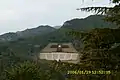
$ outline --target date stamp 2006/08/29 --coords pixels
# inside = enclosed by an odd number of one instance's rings
[[[67,74],[76,74],[74,75],[83,74],[95,74],[93,75],[100,74],[111,74],[111,71],[98,70],[97,72],[97,70],[91,71],[86,70],[82,71],[83,70],[71,70],[67,71]]]

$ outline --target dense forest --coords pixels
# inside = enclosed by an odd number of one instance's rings
[[[56,80],[63,80],[67,79],[77,80],[79,79],[84,80],[119,80],[120,76],[119,78],[120,62],[119,64],[120,58],[120,53],[119,55],[120,49],[119,51],[120,46],[119,41],[120,43],[120,36],[119,38],[120,29],[112,29],[106,28],[102,29],[97,28],[93,29],[89,32],[84,32],[70,31],[70,33],[68,35],[76,36],[77,33],[80,36],[74,39],[79,39],[79,38],[83,40],[84,46],[84,47],[79,49],[81,49],[80,55],[81,53],[82,55],[80,58],[80,64],[67,63],[63,62],[39,60],[40,59],[33,59],[25,57],[22,57],[14,55],[14,52],[13,52],[8,49],[5,51],[8,51],[6,55],[1,55],[1,69],[0,71],[2,72],[1,75],[1,79],[15,80],[21,80],[21,78],[23,78],[22,80],[33,80],[31,79],[36,80],[40,79],[43,80],[51,80],[49,79]],[[112,74],[108,75],[86,75],[73,75],[67,74],[68,69],[69,70],[110,70]],[[29,76],[31,75],[35,77],[30,78]],[[12,66],[11,67],[11,68],[8,67]],[[5,72],[4,70],[5,67]],[[44,71],[44,75],[43,73]]]
[[[94,7],[82,8],[82,11],[89,11],[94,10],[99,13],[99,12],[103,12],[104,14],[99,15],[91,16],[87,18],[83,19],[75,19],[70,21],[66,21],[61,28],[57,29],[50,28],[50,26],[46,26],[49,27],[49,30],[52,29],[50,32],[42,34],[40,33],[35,33],[31,36],[27,36],[29,34],[24,31],[22,31],[26,34],[27,37],[22,37],[16,38],[16,36],[11,36],[13,40],[7,39],[9,38],[5,36],[7,35],[2,35],[2,41],[0,41],[0,80],[120,80],[120,38],[119,33],[120,35],[120,30],[119,26],[120,24],[119,19],[120,13],[119,15],[120,5],[119,0],[112,0],[113,3],[117,3],[114,7],[110,8],[104,7]],[[57,42],[61,43],[66,42],[72,42],[75,48],[78,50],[79,54],[81,54],[80,58],[80,62],[77,64],[63,62],[40,60],[39,59],[37,55],[41,52],[39,51],[44,48],[49,42]],[[87,71],[96,70],[101,70],[108,71],[112,72],[109,74],[68,74],[68,70],[69,72],[71,70],[75,70],[73,71],[80,70],[89,70]],[[85,24],[87,20],[90,23],[87,25],[81,24],[84,22]],[[102,15],[104,15],[104,20],[101,19],[100,19]],[[32,34],[32,30],[26,30],[29,32],[31,31],[31,35]],[[106,20],[110,22],[104,22],[105,19]],[[8,33],[7,36],[11,34],[12,33]],[[11,35],[16,35],[16,33],[14,33]],[[47,30],[48,32],[48,29],[44,29],[44,31]],[[39,26],[37,29],[40,28]],[[97,22],[94,21],[99,21]],[[94,23],[99,23],[97,24]],[[80,46],[83,45],[82,47]]]

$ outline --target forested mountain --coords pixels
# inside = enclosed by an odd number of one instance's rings
[[[53,42],[69,42],[73,41],[73,37],[71,36],[66,35],[66,33],[72,29],[76,30],[80,30],[80,31],[84,30],[81,28],[87,29],[85,30],[91,29],[91,31],[94,26],[95,28],[94,24],[95,26],[96,24],[96,28],[100,28],[102,24],[104,26],[101,28],[106,27],[115,27],[115,25],[113,25],[110,23],[105,22],[102,20],[103,16],[95,15],[93,15],[86,18],[82,19],[75,19],[68,21],[65,22],[61,28],[57,29],[56,29],[52,27],[47,25],[45,26],[40,26],[36,28],[28,29],[26,29],[26,30],[14,33],[10,32],[12,33],[7,33],[0,36],[0,40],[2,41],[0,45],[0,52],[3,52],[3,50],[6,50],[10,48],[15,54],[20,56],[24,56],[24,57],[28,55],[28,54],[34,56],[34,54],[39,53],[40,50],[45,47],[48,43]],[[71,25],[66,25],[69,24]]]
[[[12,41],[16,40],[20,38],[24,38],[33,37],[39,35],[41,35],[49,33],[55,31],[56,29],[50,26],[46,25],[47,26],[39,26],[35,28],[29,29],[27,29],[23,31],[19,31],[15,33],[12,32],[4,34],[0,36],[0,41]]]
[[[108,69],[106,67],[108,67],[110,70],[113,70],[115,67],[117,67],[116,69],[119,69],[120,64],[118,64],[120,60],[119,55],[119,45],[117,47],[116,44],[119,44],[120,43],[120,37],[119,37],[120,29],[111,29],[112,28],[118,27],[111,23],[104,22],[103,20],[101,20],[103,18],[103,16],[96,16],[95,14],[84,19],[74,19],[69,21],[66,21],[61,28],[58,29],[53,28],[49,26],[40,26],[36,28],[28,29],[23,31],[17,32],[16,33],[8,33],[0,36],[0,38],[2,41],[0,42],[0,75],[1,75],[0,79],[2,80],[2,78],[6,77],[6,78],[10,78],[11,77],[11,80],[13,77],[10,76],[13,76],[14,75],[15,78],[19,78],[17,76],[21,76],[20,74],[25,74],[21,72],[23,70],[24,71],[25,70],[26,74],[29,73],[29,70],[26,69],[29,69],[34,72],[34,74],[39,74],[35,72],[34,71],[37,71],[37,72],[40,70],[39,75],[37,77],[40,76],[42,80],[46,79],[46,80],[50,80],[50,78],[52,78],[52,80],[64,80],[65,78],[68,78],[68,80],[77,80],[77,79],[88,80],[91,79],[91,80],[100,80],[99,78],[101,78],[101,76],[98,75],[97,77],[96,75],[88,76],[85,75],[85,76],[79,75],[66,75],[68,70],[79,70],[80,69],[96,70],[97,69]],[[69,64],[69,63],[56,62],[56,61],[48,62],[48,61],[41,61],[40,63],[39,62],[36,62],[37,57],[41,49],[44,48],[46,45],[51,42],[57,42],[60,43],[60,42],[74,42],[74,40],[79,39],[85,40],[83,42],[84,43],[85,47],[83,48],[82,52],[80,53],[84,55],[81,57],[81,62],[82,64]],[[31,61],[35,61],[35,65],[31,62],[30,63],[32,63],[32,65],[31,64],[27,64],[25,63],[20,66],[18,68],[15,66],[16,68],[15,69],[14,68],[11,69],[13,70],[13,73],[16,73],[14,71],[20,71],[21,73],[20,74],[9,74],[9,73],[4,73],[4,69],[8,68],[8,65],[9,67],[13,67],[16,64],[20,62],[23,62],[27,60]],[[82,34],[82,36],[76,35],[76,34],[79,34],[75,32],[75,34],[74,34],[74,31],[79,31],[80,34]],[[69,31],[72,31],[73,36],[68,36]],[[102,78],[106,78],[109,77],[107,75],[103,75]],[[113,80],[119,80],[119,79],[116,79],[116,77]],[[29,79],[29,76],[26,77],[27,79]],[[33,75],[33,73],[30,73],[30,75]],[[108,57],[108,52],[110,56]],[[31,69],[35,69],[35,70],[31,70]],[[79,49],[79,46],[78,46],[78,49]],[[91,53],[91,54],[88,54],[88,53]],[[24,66],[25,66],[25,69],[24,69]],[[116,73],[113,73],[113,74],[116,74]],[[93,78],[95,77],[96,79]],[[93,28],[95,28],[94,30]],[[2,75],[4,75],[3,77]],[[8,77],[7,75],[9,75]],[[22,77],[24,77],[23,75]],[[61,77],[62,79],[60,79]],[[107,80],[109,80],[108,78]],[[78,44],[78,43],[75,43]],[[107,59],[106,56],[107,56]],[[51,74],[52,71],[52,74]],[[103,80],[103,79],[100,79]],[[42,64],[41,63],[42,62]],[[40,64],[40,66],[39,65]]]
[[[44,26],[40,26],[36,28],[28,29],[27,29],[23,31],[19,31],[15,33],[12,32],[1,35],[0,36],[0,41],[12,41],[16,40],[20,38],[24,38],[33,37],[39,35],[43,35],[52,32],[56,31],[58,29],[65,29],[63,28],[70,29],[75,29],[79,30],[78,29],[82,31],[86,31],[96,28],[116,28],[117,26],[111,23],[106,22],[102,19],[104,19],[104,16],[98,15],[92,15],[90,16],[86,17],[88,18],[78,19],[74,19],[64,22],[62,26],[55,26],[55,28],[48,25]]]
[[[92,15],[85,18],[81,19],[78,19],[78,18],[66,21],[63,25],[62,28],[66,28],[79,29],[84,31],[88,30],[86,31],[96,28],[114,28],[118,27],[114,24],[107,22],[104,21],[104,19],[105,17],[101,15]]]

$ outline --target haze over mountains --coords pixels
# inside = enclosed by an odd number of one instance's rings
[[[78,29],[82,31],[87,31],[94,28],[112,28],[117,26],[111,23],[106,22],[103,20],[104,16],[96,15],[92,15],[90,16],[86,17],[88,18],[80,19],[74,19],[67,21],[66,20],[62,26],[57,26],[53,27],[48,25],[42,25],[35,28],[29,29],[27,29],[23,31],[18,31],[15,33],[12,32],[1,35],[0,36],[0,41],[12,41],[16,40],[20,38],[25,38],[37,36],[39,35],[39,36],[41,35],[50,34],[50,33],[60,29],[65,29],[63,28],[67,29],[71,28],[69,29],[75,29],[79,30]]]
[[[26,38],[35,36],[49,33],[56,30],[56,29],[50,26],[46,25],[44,26],[39,26],[35,28],[29,29],[27,29],[23,31],[17,31],[16,33],[12,33],[12,32],[4,34],[0,36],[0,40],[4,41],[8,40],[6,41],[10,41],[17,40],[19,38]]]

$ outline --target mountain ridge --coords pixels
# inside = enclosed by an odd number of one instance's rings
[[[47,34],[49,35],[50,32],[54,32],[54,31],[66,28],[67,29],[74,29],[83,31],[87,31],[92,29],[95,28],[114,28],[118,27],[114,24],[107,22],[106,22],[103,20],[104,16],[100,15],[91,15],[85,18],[80,18],[82,19],[78,18],[72,19],[64,22],[62,26],[56,26],[52,27],[48,25],[42,25],[35,28],[27,29],[22,31],[18,31],[14,33],[15,32],[11,32],[1,35],[0,36],[0,41],[12,41],[16,40],[20,38],[24,38],[33,37],[38,35],[42,35]],[[57,35],[56,31],[55,34]]]
[[[56,29],[50,26],[46,25],[42,25],[40,26],[39,26],[35,28],[27,29],[22,31],[12,32],[6,33],[2,35],[0,35],[0,41],[13,41],[18,39],[19,38],[26,38],[34,36],[39,35],[45,34],[56,30]]]
[[[61,28],[68,28],[75,29],[86,30],[90,30],[94,28],[114,28],[118,27],[114,24],[109,22],[107,22],[103,20],[105,17],[106,16],[98,15],[91,15],[85,18],[83,18],[79,19],[81,18],[76,18],[71,20],[65,21]]]

